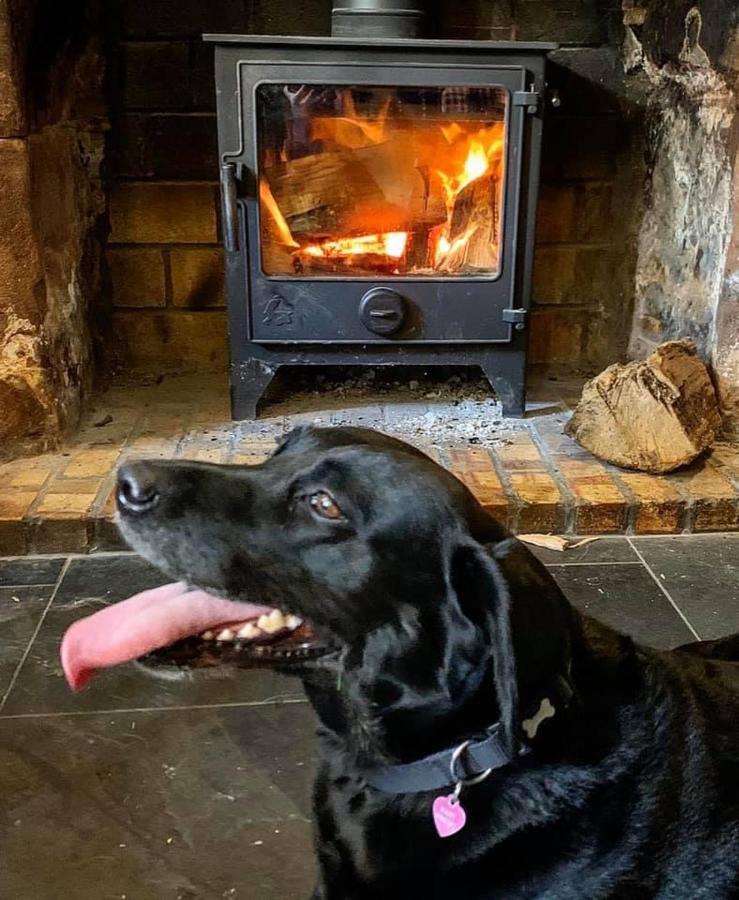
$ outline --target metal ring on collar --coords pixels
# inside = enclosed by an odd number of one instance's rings
[[[466,786],[470,786],[483,782],[492,772],[494,768],[489,768],[480,774],[472,777],[458,777],[456,770],[456,766],[463,753],[467,751],[472,741],[466,740],[455,749],[450,760],[450,771],[452,779],[456,784],[460,784]]]

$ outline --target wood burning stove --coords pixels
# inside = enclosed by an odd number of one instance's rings
[[[509,415],[523,412],[526,341],[538,180],[545,56],[556,45],[420,40],[386,35],[410,32],[420,13],[419,4],[358,1],[334,10],[334,34],[331,38],[207,35],[215,43],[223,220],[232,362],[231,379],[234,418],[253,418],[263,390],[281,365],[478,365],[485,373]]]

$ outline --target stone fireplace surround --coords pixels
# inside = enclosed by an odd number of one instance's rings
[[[330,3],[318,0],[295,3],[179,0],[68,0],[0,0],[0,455],[52,447],[75,427],[95,379],[108,380],[117,372],[203,371],[224,365],[226,350],[216,185],[217,170],[211,48],[200,43],[201,32],[329,33]],[[730,412],[739,402],[739,181],[736,176],[739,72],[739,13],[731,0],[692,3],[675,0],[625,0],[622,5],[586,0],[510,0],[456,4],[439,0],[434,20],[444,37],[559,41],[562,47],[551,56],[550,83],[562,100],[546,121],[530,353],[530,364],[593,369],[628,356],[643,356],[660,340],[692,336],[715,371],[724,405]]]

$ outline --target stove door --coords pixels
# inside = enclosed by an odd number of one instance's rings
[[[514,66],[331,66],[329,80],[325,66],[273,64],[248,67],[248,85],[242,85],[243,122],[254,123],[254,141],[244,151],[255,189],[245,203],[251,339],[263,343],[341,343],[404,342],[423,343],[508,342],[511,338],[510,308],[516,306],[517,246],[521,232],[519,217],[527,109],[515,101],[526,89],[526,69]]]

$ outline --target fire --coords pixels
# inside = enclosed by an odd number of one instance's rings
[[[267,209],[271,217],[282,243],[292,248],[296,248],[300,245],[294,240],[289,227],[265,179],[261,178],[259,182],[259,192],[261,204],[263,208]]]
[[[389,232],[382,234],[373,234],[325,241],[319,244],[310,245],[301,249],[299,253],[314,257],[341,257],[361,255],[379,255],[395,259],[399,259],[404,255],[407,243],[408,232]]]
[[[452,209],[456,196],[469,184],[486,174],[490,167],[490,158],[500,151],[500,141],[492,142],[487,148],[480,139],[469,139],[468,152],[460,170],[455,173],[449,174],[439,169],[435,170],[441,182],[448,208]]]
[[[434,264],[436,268],[441,270],[448,269],[450,265],[463,251],[467,243],[477,230],[477,226],[471,226],[451,242],[445,234],[440,235],[435,246],[434,257]]]
[[[275,243],[275,274],[320,273],[355,268],[357,272],[391,272],[396,275],[493,272],[498,264],[500,210],[504,169],[505,122],[488,118],[468,119],[462,112],[453,119],[431,117],[416,121],[412,109],[397,101],[393,92],[376,89],[372,102],[348,89],[330,105],[323,97],[314,98],[317,114],[305,115],[305,134],[298,129],[297,136],[306,142],[301,154],[287,154],[284,146],[275,151],[275,181],[266,166],[258,184],[264,240]]]

